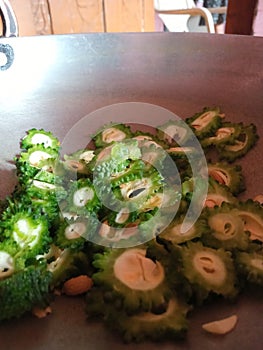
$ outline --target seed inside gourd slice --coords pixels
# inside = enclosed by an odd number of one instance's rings
[[[233,315],[226,318],[219,320],[218,320],[203,324],[202,327],[204,330],[210,333],[221,335],[223,335],[233,330],[236,325],[237,321],[238,320],[237,315]]]

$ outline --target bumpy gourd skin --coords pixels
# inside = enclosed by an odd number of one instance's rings
[[[3,236],[7,239],[16,242],[19,247],[20,251],[20,255],[26,258],[32,258],[39,254],[45,253],[49,249],[49,245],[52,241],[49,229],[49,225],[48,221],[44,216],[36,215],[33,213],[29,213],[25,211],[19,211],[8,219],[2,224],[5,228],[3,232]]]
[[[245,190],[245,185],[244,178],[241,165],[231,165],[226,162],[219,162],[211,163],[212,162],[208,163],[208,173],[210,177],[211,177],[219,183],[224,185],[228,187],[231,192],[235,195],[239,194]]]
[[[137,343],[148,340],[156,341],[167,340],[173,340],[184,339],[188,328],[188,321],[186,318],[186,314],[188,310],[187,306],[175,298],[168,300],[166,308],[162,313],[146,312],[142,312],[128,317],[123,311],[117,314],[113,313],[108,315],[107,321],[107,325],[114,331],[120,334],[125,343],[135,342]]]
[[[66,199],[67,204],[65,210],[79,214],[84,215],[89,212],[97,212],[101,206],[100,201],[97,195],[93,184],[90,179],[81,179],[71,182],[68,189],[68,195]]]
[[[221,126],[215,131],[214,135],[206,137],[200,141],[202,147],[206,149],[207,147],[224,145],[227,144],[234,144],[236,139],[238,138],[242,130],[243,124],[241,123],[237,123],[225,122],[221,124]]]
[[[47,147],[58,150],[60,146],[60,143],[58,139],[50,132],[46,131],[43,129],[38,129],[35,128],[28,130],[26,136],[22,138],[20,146],[21,146],[21,149],[28,149],[37,145],[42,145],[46,148]]]
[[[133,341],[178,339],[185,335],[187,328],[186,317],[190,306],[203,303],[209,296],[220,295],[233,299],[239,291],[240,282],[262,285],[262,243],[263,221],[262,206],[250,202],[240,203],[235,196],[244,189],[241,167],[220,162],[207,164],[215,175],[210,173],[208,194],[204,209],[201,216],[185,235],[178,234],[179,228],[191,202],[194,185],[201,194],[205,186],[201,179],[194,179],[190,161],[200,161],[191,144],[194,134],[203,146],[212,145],[224,159],[232,161],[243,155],[255,144],[258,137],[254,126],[224,122],[219,108],[207,108],[187,120],[188,125],[180,121],[170,121],[162,126],[155,136],[141,132],[132,133],[127,125],[108,125],[101,129],[93,139],[96,149],[79,150],[58,161],[59,142],[51,134],[41,130],[32,129],[22,141],[23,152],[16,159],[18,181],[19,185],[1,210],[0,237],[0,320],[19,316],[37,306],[48,306],[49,292],[60,287],[67,279],[83,274],[90,274],[94,281],[94,286],[87,297],[87,315],[102,317],[109,328],[120,334],[125,342]],[[165,216],[158,216],[159,207],[164,200],[165,215],[174,210],[180,201],[178,213],[170,225],[160,233]],[[100,223],[122,229],[115,236],[101,231]],[[122,210],[124,201],[132,204],[128,213]],[[118,199],[121,203],[115,212],[107,204],[115,204]],[[103,245],[117,245],[118,249],[104,249]],[[24,303],[25,293],[29,293],[32,298]],[[169,171],[172,163],[179,172]],[[22,231],[15,235],[16,225]],[[131,227],[132,235],[124,233]],[[18,284],[25,290],[20,294]],[[177,179],[168,183],[165,178]],[[59,211],[60,205],[63,213],[61,218]],[[39,225],[44,229],[36,232]],[[97,198],[97,194],[107,195]],[[87,239],[99,244],[91,244]],[[101,203],[104,198],[110,201]],[[16,224],[22,219],[21,225]],[[28,232],[29,240],[25,238]]]
[[[223,144],[217,145],[218,155],[219,153],[219,158],[222,160],[226,160],[230,163],[235,161],[235,160],[244,156],[256,143],[259,137],[257,133],[257,130],[255,125],[253,124],[249,124],[251,125],[243,126],[241,131],[239,135],[232,144]]]
[[[85,149],[81,149],[69,155],[65,154],[64,159],[61,163],[62,166],[64,170],[65,171],[61,174],[65,177],[73,177],[78,178],[92,175],[92,171],[91,168],[93,163],[92,162],[95,156],[95,151],[93,150]]]
[[[49,258],[50,261],[48,262],[47,269],[51,274],[50,289],[52,290],[57,287],[59,287],[67,280],[73,277],[90,272],[90,264],[89,259],[87,255],[84,251],[68,248],[63,250],[59,249],[55,249],[55,254]]]
[[[136,202],[139,206],[144,204],[142,203],[156,192],[162,188],[163,184],[163,178],[159,172],[154,170],[154,169],[148,173],[144,173],[142,178],[133,180],[122,184],[117,188],[113,190],[116,197],[122,201],[132,203]]]
[[[139,159],[132,162],[131,161],[127,161],[126,166],[118,172],[114,173],[116,174],[111,174],[110,179],[110,185],[114,188],[118,187],[119,186],[124,183],[138,179],[141,179],[143,176],[145,164],[144,163],[141,159]]]
[[[74,218],[61,218],[59,224],[57,224],[57,228],[54,234],[54,241],[56,245],[61,249],[65,249],[69,248],[77,250],[81,250],[84,246],[86,241],[92,239],[98,227],[98,221],[96,216],[91,213],[87,213],[89,214],[85,216],[81,215],[80,217]]]
[[[222,295],[226,298],[230,298],[231,299],[236,297],[238,293],[237,284],[237,279],[234,268],[233,260],[231,256],[231,253],[222,249],[215,249],[204,246],[200,242],[196,243],[188,242],[186,246],[180,247],[180,250],[182,262],[182,275],[185,276],[193,291],[193,300],[199,304],[203,302],[211,293],[214,294]]]
[[[50,301],[52,300],[49,288],[52,276],[50,272],[46,271],[45,266],[38,265],[40,266],[30,266],[13,274],[9,277],[0,281],[0,321],[7,320],[13,318],[18,318],[27,312],[31,311],[34,306],[44,308],[49,305]]]
[[[241,278],[243,278],[249,283],[263,287],[263,255],[261,250],[261,252],[257,252],[251,251],[253,252],[237,252],[235,256],[235,263],[237,267],[238,273],[240,274]]]
[[[234,210],[233,208],[233,214],[238,216],[243,221],[244,225],[244,230],[248,232],[249,233],[249,237],[251,241],[263,243],[263,207],[257,202],[250,199],[249,198],[246,202],[239,201]]]
[[[226,186],[219,183],[215,180],[211,178],[209,178],[208,189],[207,195],[206,197],[205,206],[208,207],[220,206],[225,202],[234,204],[238,202],[237,197],[233,195],[229,188]]]
[[[55,171],[56,161],[58,157],[58,151],[50,147],[45,147],[42,145],[37,145],[32,147],[25,151],[21,152],[19,156],[15,160],[16,164],[17,172],[20,182],[23,182],[29,179],[34,177],[41,169],[53,172]]]
[[[185,338],[188,326],[187,314],[190,308],[186,303],[175,296],[164,303],[157,309],[146,312],[140,312],[130,315],[127,314],[118,301],[118,299],[109,301],[100,288],[94,287],[86,294],[86,312],[89,319],[97,318],[102,319],[107,327],[122,338],[125,343],[135,342],[138,343],[149,340],[151,341],[176,340]]]
[[[97,134],[92,137],[96,147],[104,147],[110,144],[115,141],[122,141],[126,139],[132,138],[132,134],[129,126],[122,124],[117,124],[113,123],[111,124],[106,125],[100,130],[99,130]]]
[[[214,248],[223,248],[226,250],[246,250],[249,245],[249,236],[245,229],[244,224],[242,220],[237,214],[235,205],[224,202],[221,207],[217,207],[212,209],[207,208],[205,212],[205,216],[207,217],[207,222],[210,229],[209,231],[203,234],[201,239],[205,244]]]
[[[150,259],[146,257],[146,250],[143,248],[131,248],[129,249],[115,249],[109,250],[101,254],[95,254],[93,265],[99,270],[93,276],[94,283],[102,288],[109,299],[113,301],[117,299],[121,302],[123,308],[128,314],[133,314],[139,311],[149,311],[156,308],[171,298],[171,291],[166,281],[164,269],[160,263],[154,262]]]
[[[0,242],[0,280],[1,280],[10,276],[14,273],[24,268],[25,266],[26,261],[25,257],[21,256],[19,253],[20,249],[17,243],[10,239],[7,239],[2,242]]]
[[[186,145],[193,139],[193,135],[194,135],[191,129],[185,122],[180,119],[178,120],[170,120],[165,123],[158,126],[157,127],[157,137],[167,143],[171,146],[180,146],[182,147]]]
[[[170,242],[173,244],[180,244],[200,237],[209,231],[209,227],[205,218],[201,216],[198,220],[193,223],[189,229],[185,232],[182,231],[182,224],[184,219],[184,215],[179,216],[181,217],[175,217],[168,227],[163,230],[164,231],[159,234],[159,239],[165,240]]]
[[[220,113],[220,109],[218,107],[212,108],[207,107],[207,108],[202,109],[204,110],[200,112],[195,114],[191,117],[186,119],[186,123],[193,129],[193,131],[199,140],[209,136],[213,135],[220,126],[221,128],[223,115]]]

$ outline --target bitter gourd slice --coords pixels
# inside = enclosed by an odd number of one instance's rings
[[[237,285],[237,279],[232,257],[230,252],[223,249],[215,249],[205,246],[200,242],[192,243],[194,242],[188,242],[186,246],[181,246],[182,262],[182,272],[189,282],[196,297],[196,303],[202,303],[211,293],[215,294],[222,295],[226,298],[235,298],[238,292]]]
[[[159,261],[155,262],[146,257],[146,249],[143,247],[134,247],[136,248],[118,249],[111,249],[101,254],[95,254],[93,264],[98,271],[93,274],[93,280],[95,285],[99,285],[107,294],[113,300],[118,299],[122,301],[123,309],[131,315],[139,311],[149,311],[156,308],[160,305],[169,300],[171,296],[171,291],[166,280],[164,268]]]
[[[221,162],[211,163],[211,162],[207,164],[208,166],[208,175],[221,184],[227,186],[234,195],[236,195],[240,193],[245,190],[245,185],[244,178],[241,165],[231,165],[226,162]]]
[[[220,111],[219,107],[212,108],[206,107],[200,112],[195,114],[191,117],[186,119],[186,123],[192,128],[196,136],[200,139],[202,139],[206,137],[214,134],[219,127],[221,127],[222,123],[222,118],[224,118],[224,116]]]

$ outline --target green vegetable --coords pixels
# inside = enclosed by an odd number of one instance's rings
[[[219,128],[218,128],[213,136],[207,137],[201,140],[201,143],[202,147],[206,148],[212,146],[218,146],[228,144],[233,144],[239,136],[242,130],[242,123],[237,123],[223,122]]]
[[[28,151],[21,152],[19,156],[15,159],[16,163],[18,177],[22,183],[28,180],[33,178],[41,170],[45,170],[51,172],[55,172],[56,161],[58,157],[58,151],[50,147],[46,147],[42,145],[36,145],[26,150]]]
[[[125,312],[117,300],[113,304],[112,300],[107,300],[100,288],[94,287],[86,294],[86,310],[88,318],[98,318],[102,319],[107,327],[122,337],[124,343],[135,342],[137,343],[149,340],[153,341],[170,340],[176,340],[185,338],[188,327],[188,321],[186,317],[189,310],[189,306],[175,296],[167,302],[160,305],[158,309],[146,312],[140,312],[130,315]]]
[[[0,320],[19,317],[36,306],[45,308],[50,300],[50,296],[69,279],[85,274],[91,277],[94,283],[86,298],[87,316],[102,318],[107,327],[120,335],[125,342],[157,341],[170,339],[175,340],[185,337],[188,326],[188,311],[218,296],[233,300],[242,289],[251,284],[261,287],[263,283],[262,245],[263,241],[263,205],[253,200],[242,201],[236,196],[245,189],[241,166],[231,163],[248,152],[256,143],[258,136],[255,126],[225,121],[219,107],[204,109],[185,121],[169,120],[150,132],[132,131],[130,125],[112,123],[104,126],[95,135],[86,149],[80,149],[59,159],[59,141],[52,133],[32,128],[21,141],[21,152],[16,159],[18,183],[11,195],[0,203]],[[203,159],[203,152],[197,152],[196,137],[200,142],[207,157],[211,148],[213,161],[208,161],[208,185],[206,177],[206,165]]]
[[[183,214],[179,217],[175,217],[175,219],[170,223],[168,227],[163,230],[164,231],[159,234],[159,239],[168,241],[174,244],[178,244],[186,242],[200,237],[206,233],[209,229],[209,227],[205,218],[201,216],[198,219],[189,229],[184,232],[182,229],[182,225],[184,218]]]
[[[111,123],[113,124],[106,125],[100,130],[99,130],[97,134],[93,136],[93,140],[95,144],[96,147],[104,147],[109,144],[113,142],[119,142],[132,137],[132,134],[129,126],[123,124],[119,124]]]
[[[47,220],[44,216],[35,215],[34,213],[29,213],[25,211],[19,211],[4,222],[5,229],[3,233],[5,239],[12,240],[18,245],[20,250],[20,254],[26,258],[30,258],[34,257],[38,254],[41,254],[47,251],[52,240],[49,230],[49,224]]]
[[[163,140],[170,145],[183,147],[184,146],[193,138],[193,133],[191,129],[185,122],[180,119],[176,120],[170,120],[167,122],[161,125],[157,126],[157,137],[162,140]]]
[[[8,240],[6,239],[5,241],[0,243],[0,280],[1,280],[10,276],[14,273],[24,268],[25,264],[25,259],[24,261],[23,257],[19,256],[19,247],[16,242],[12,240]]]
[[[86,254],[82,251],[75,250],[73,249],[67,248],[63,250],[58,249],[55,250],[53,256],[49,257],[50,262],[48,264],[47,269],[51,274],[50,288],[51,290],[62,285],[62,283],[71,278],[80,275],[84,273],[86,274],[90,267],[89,260]]]
[[[92,238],[96,231],[98,226],[98,221],[95,215],[89,214],[84,217],[83,215],[79,217],[69,219],[65,218],[58,223],[58,228],[55,233],[55,237],[54,239],[55,243],[59,248],[64,249],[68,248],[80,250],[83,248],[86,241],[92,239]]]
[[[230,252],[226,251],[223,249],[215,249],[202,245],[199,241],[198,243],[188,242],[187,245],[180,247],[182,263],[182,274],[185,276],[193,290],[197,303],[202,303],[211,293],[215,294],[222,295],[226,298],[232,298],[236,297],[238,293],[237,284],[237,278],[235,273],[234,264]]]
[[[237,269],[241,276],[245,278],[249,283],[252,283],[258,285],[262,287],[263,285],[263,255],[261,251],[261,253],[255,252],[238,252],[235,257],[235,261],[237,266]]]
[[[196,136],[200,139],[213,135],[221,126],[222,124],[222,118],[225,116],[220,113],[220,109],[217,107],[213,108],[205,108],[200,112],[195,114],[191,117],[186,119],[186,123],[192,128]]]
[[[215,248],[223,248],[227,250],[239,249],[240,250],[247,250],[249,243],[249,237],[245,229],[243,221],[240,216],[237,215],[236,211],[235,206],[228,203],[224,202],[221,207],[217,207],[212,209],[208,209],[206,212],[207,221],[210,228],[210,232],[207,232],[202,236],[202,240],[205,244]]]
[[[108,315],[106,322],[110,329],[120,334],[125,343],[136,342],[136,343],[148,340],[155,341],[162,341],[184,339],[188,328],[188,320],[185,318],[189,307],[181,302],[179,299],[173,298],[168,301],[165,309],[160,312],[142,312],[129,316],[123,312],[113,312]]]
[[[149,311],[156,308],[171,298],[171,291],[166,281],[164,269],[160,262],[155,262],[146,257],[146,248],[141,248],[137,248],[109,250],[101,254],[95,254],[93,265],[99,270],[93,274],[93,279],[94,283],[102,288],[110,299],[114,300],[118,299],[122,304],[122,308],[129,314],[133,314],[140,311]]]
[[[235,197],[227,186],[219,183],[215,180],[211,178],[209,180],[208,192],[206,198],[205,205],[208,207],[221,206],[223,202],[232,203],[237,203],[237,198]]]
[[[239,217],[243,222],[245,231],[248,231],[250,239],[250,240],[255,241],[263,242],[263,208],[259,203],[250,199],[242,203],[241,201],[237,204],[235,209],[233,209],[233,213]]]
[[[58,150],[60,146],[60,143],[58,139],[50,132],[48,132],[42,129],[37,129],[33,128],[33,129],[27,131],[27,132],[26,136],[22,138],[21,143],[21,148],[24,149],[28,149],[37,145],[42,145],[46,148],[48,147],[53,149]]]
[[[211,177],[219,183],[228,187],[231,192],[235,195],[236,195],[244,191],[245,189],[244,177],[243,177],[241,165],[229,165],[228,163],[224,162],[218,162],[214,163],[208,163],[208,173],[210,177]]]
[[[223,144],[217,145],[217,151],[218,149],[220,159],[226,160],[231,163],[232,162],[239,158],[244,156],[251,148],[253,148],[257,141],[259,137],[257,133],[256,126],[253,124],[251,124],[247,126],[243,126],[241,131],[239,135],[235,140],[233,144]]]
[[[114,188],[115,188],[122,185],[121,184],[129,182],[137,179],[141,179],[143,177],[143,173],[145,166],[144,162],[140,159],[136,160],[132,162],[127,160],[126,165],[127,166],[120,169],[120,170],[110,175],[110,185]]]
[[[85,175],[88,176],[92,173],[91,168],[92,161],[95,156],[95,154],[94,150],[84,149],[82,149],[69,155],[65,154],[64,156],[64,160],[62,164],[66,171],[67,172],[74,174],[76,174],[80,177]]]
[[[100,207],[100,202],[95,190],[93,183],[88,179],[81,178],[79,180],[71,182],[68,191],[68,196],[66,200],[66,207],[70,212],[74,212],[78,214],[82,214],[84,215],[90,212],[97,212]]]
[[[10,277],[0,280],[0,321],[7,320],[13,318],[18,318],[27,312],[31,311],[36,306],[43,308],[47,307],[51,300],[51,295],[49,291],[49,286],[51,279],[51,273],[45,270],[45,268],[41,266],[31,266],[11,275]]]

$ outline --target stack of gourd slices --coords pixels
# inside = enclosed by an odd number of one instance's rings
[[[125,341],[162,340],[183,338],[187,332],[191,309],[216,296],[233,299],[249,284],[263,287],[263,255],[262,251],[263,231],[263,209],[260,203],[252,200],[240,201],[237,197],[245,188],[241,166],[233,161],[243,156],[255,145],[258,138],[255,126],[228,122],[218,108],[206,108],[185,121],[171,120],[159,126],[152,133],[135,130],[129,125],[112,123],[101,128],[93,138],[93,146],[65,155],[63,159],[59,159],[59,142],[49,131],[30,129],[21,142],[22,153],[16,158],[18,184],[15,190],[3,204],[1,216],[0,247],[0,319],[4,320],[22,315],[36,306],[44,307],[48,305],[53,291],[62,287],[67,280],[83,274],[92,277],[93,285],[86,295],[86,311],[89,318],[100,317],[109,328],[120,334]],[[201,191],[206,189],[207,193],[201,214],[189,229],[182,230],[185,218],[191,206],[194,191]],[[193,139],[198,139],[206,156],[212,147],[219,158],[215,162],[208,161],[208,186],[202,172],[202,157],[192,145]],[[12,288],[22,281],[24,289]],[[198,171],[192,170],[193,159]]]

